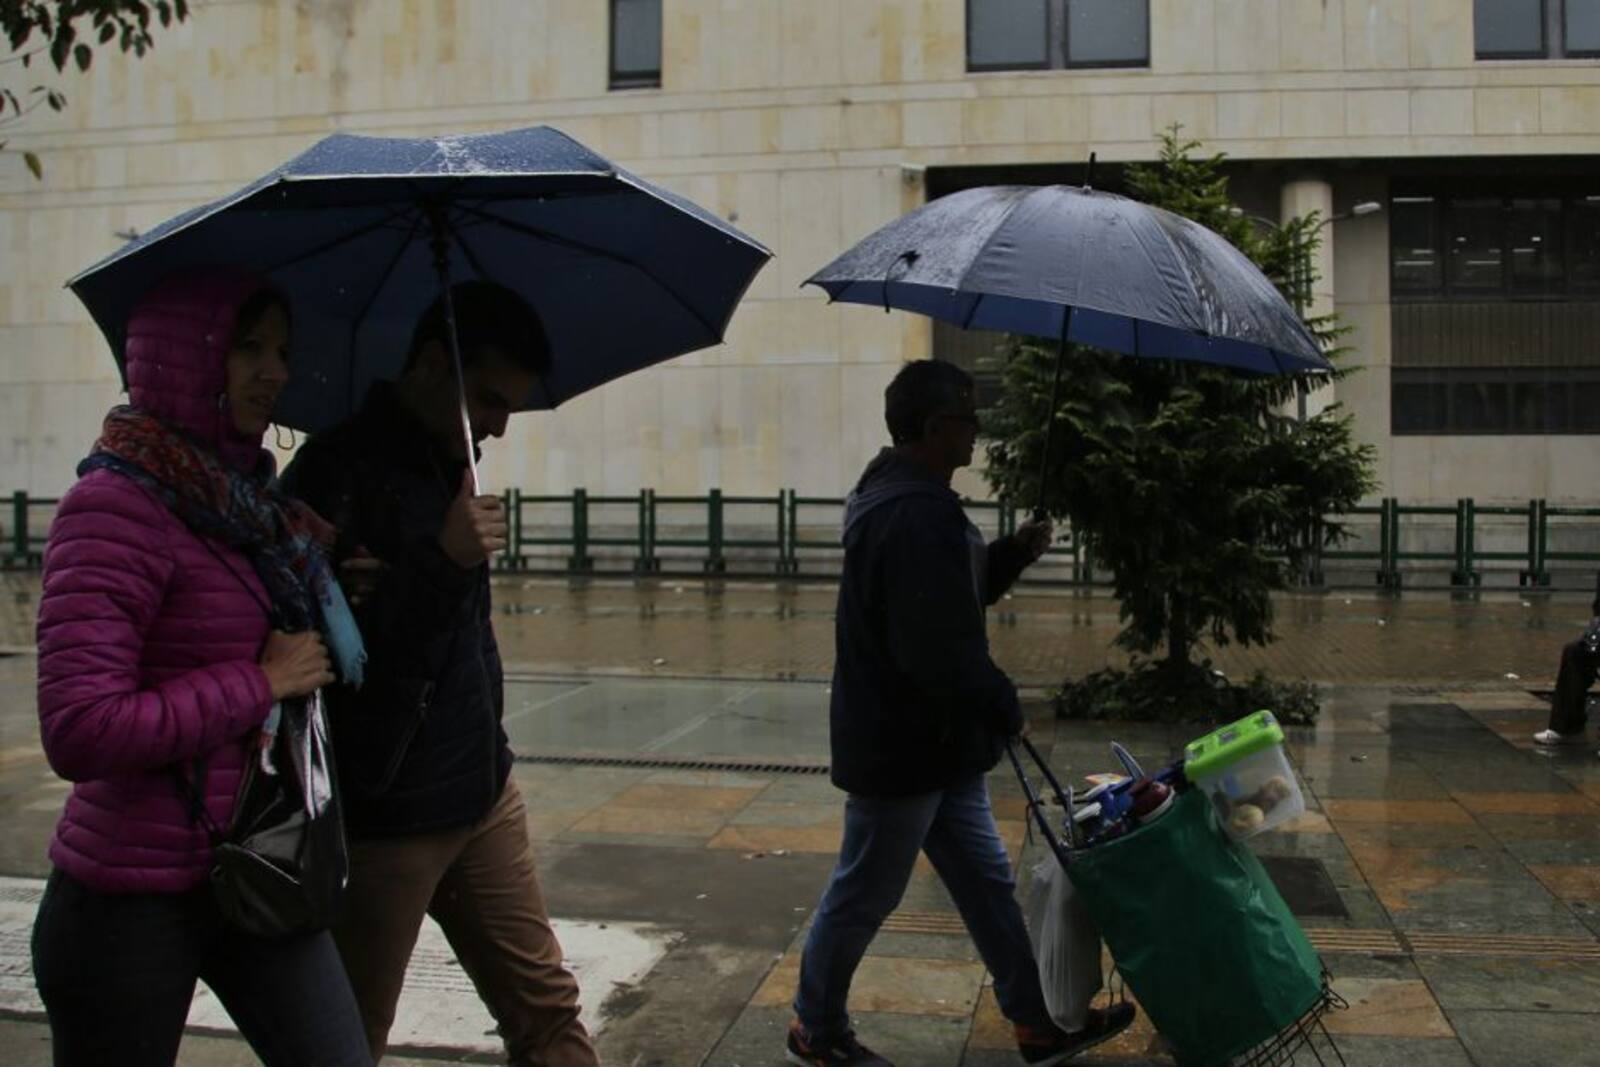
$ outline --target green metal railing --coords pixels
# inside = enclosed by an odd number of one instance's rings
[[[509,546],[496,562],[504,570],[597,573],[608,563],[626,562],[636,574],[688,568],[721,575],[738,566],[780,576],[827,575],[836,569],[842,554],[839,527],[844,498],[801,495],[789,488],[772,495],[725,495],[715,487],[705,495],[659,495],[649,488],[632,495],[591,495],[581,487],[566,495],[528,494],[511,487],[503,495],[509,522]],[[1406,505],[1389,496],[1376,505],[1356,507],[1337,518],[1362,535],[1357,542],[1313,552],[1302,582],[1321,586],[1328,564],[1371,565],[1376,586],[1398,591],[1409,576],[1430,572],[1447,574],[1451,587],[1479,587],[1487,570],[1516,573],[1519,586],[1549,587],[1553,565],[1600,565],[1600,507],[1550,505],[1536,498],[1523,505],[1480,505],[1468,497],[1449,505]],[[15,491],[0,527],[0,567],[28,568],[40,565],[50,519],[59,499]],[[1079,537],[1065,529],[1045,557],[1058,567],[1030,573],[1033,579],[1088,584],[1100,577]],[[974,522],[1002,537],[1014,531],[1026,512],[1007,501],[965,501]],[[1579,531],[1598,547],[1586,550],[1569,545],[1569,532]],[[1313,545],[1321,542],[1321,525],[1306,534]],[[1376,533],[1376,545],[1359,545]]]

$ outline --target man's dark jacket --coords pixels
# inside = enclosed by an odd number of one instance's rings
[[[862,795],[902,795],[948,788],[991,769],[999,759],[1005,738],[1020,728],[1022,717],[1014,686],[989,655],[983,608],[1002,596],[1029,561],[1025,549],[1012,537],[985,545],[952,490],[919,465],[886,449],[868,465],[846,505],[844,534],[845,556],[836,617],[836,660],[831,700],[832,779],[839,788]]]
[[[510,772],[511,754],[501,724],[503,697],[501,662],[491,626],[488,566],[462,570],[443,553],[436,538],[459,487],[465,463],[446,459],[386,383],[374,387],[357,416],[308,440],[282,478],[285,490],[302,499],[340,530],[334,556],[342,561],[360,545],[387,565],[374,593],[355,611],[370,657],[362,690],[334,687],[328,693],[330,722],[348,829],[356,837],[413,833],[468,825],[482,819],[499,796]]]

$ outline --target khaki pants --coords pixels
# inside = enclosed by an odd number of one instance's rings
[[[599,1064],[587,1033],[579,1020],[578,986],[551,927],[536,873],[527,830],[525,806],[515,782],[509,780],[500,799],[479,824],[454,830],[411,836],[350,841],[351,873],[345,917],[333,933],[358,1001],[374,1060],[384,1053],[408,963],[425,913],[436,920],[498,1025],[510,1064],[549,1067],[594,1067]]]

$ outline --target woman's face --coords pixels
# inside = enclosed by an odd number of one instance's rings
[[[243,436],[260,436],[270,424],[276,400],[289,379],[288,364],[289,323],[285,310],[279,303],[272,303],[250,324],[237,334],[227,357],[225,393],[234,428]]]

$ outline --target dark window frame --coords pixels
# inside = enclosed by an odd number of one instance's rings
[[[1562,16],[1560,22],[1560,29],[1562,37],[1563,58],[1600,58],[1600,46],[1590,49],[1573,49],[1566,47],[1569,29],[1567,15],[1570,0],[1562,0]]]
[[[1600,367],[1390,367],[1390,435],[1396,437],[1439,436],[1600,436],[1600,414],[1579,401],[1580,388],[1600,389]],[[1457,410],[1461,395],[1471,389],[1499,390],[1503,407],[1493,425],[1464,425],[1466,412]],[[1423,409],[1436,402],[1444,416],[1439,420],[1416,421],[1417,410],[1406,411],[1395,399],[1400,389],[1437,389]],[[1518,386],[1542,390],[1540,427],[1518,425],[1515,397]],[[1550,389],[1560,389],[1559,401],[1553,404]]]
[[[1567,47],[1568,14],[1569,6],[1575,0],[1538,0],[1540,7],[1539,21],[1541,44],[1537,51],[1484,51],[1479,44],[1474,26],[1474,56],[1477,61],[1491,62],[1593,58],[1600,57],[1600,49],[1571,49]],[[1476,17],[1476,0],[1474,0],[1474,17]]]
[[[1047,38],[1046,59],[1036,62],[974,63],[971,52],[972,40],[972,8],[984,0],[965,0],[966,30],[966,69],[968,73],[996,73],[1049,70],[1108,70],[1149,69],[1152,31],[1148,0],[1143,0],[1145,7],[1143,57],[1125,60],[1076,61],[1070,60],[1070,20],[1067,9],[1074,0],[1041,0],[1045,8],[1045,31]]]
[[[1045,70],[1054,69],[1054,47],[1047,47],[1045,59],[1035,63],[1004,62],[998,63],[974,63],[972,56],[972,37],[971,28],[973,24],[972,11],[974,4],[981,4],[984,0],[966,0],[965,7],[966,28],[965,47],[966,70],[970,73],[991,73],[1013,71]],[[1060,4],[1054,0],[1040,0],[1045,9],[1045,30],[1047,42],[1053,42],[1057,35],[1055,12]]]
[[[1553,302],[1600,297],[1600,290],[1579,288],[1575,284],[1576,242],[1571,239],[1574,205],[1588,195],[1572,183],[1491,184],[1486,188],[1448,185],[1421,190],[1398,189],[1390,191],[1389,218],[1398,218],[1396,202],[1424,196],[1432,197],[1432,229],[1438,244],[1434,251],[1439,264],[1437,288],[1401,287],[1397,282],[1392,227],[1388,263],[1391,300],[1396,303],[1419,302]],[[1516,289],[1509,256],[1513,201],[1521,199],[1539,199],[1559,198],[1561,205],[1559,232],[1563,233],[1560,288],[1540,293]],[[1451,204],[1462,199],[1498,199],[1500,206],[1501,249],[1506,250],[1498,289],[1459,289],[1452,284],[1448,258],[1449,240],[1452,233]]]
[[[608,90],[628,90],[662,88],[662,58],[658,49],[656,68],[652,71],[632,71],[619,73],[616,67],[617,43],[617,8],[620,0],[610,0],[608,7]],[[661,16],[664,21],[664,0],[662,0]]]

